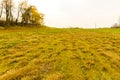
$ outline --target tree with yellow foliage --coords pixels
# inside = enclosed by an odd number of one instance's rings
[[[44,14],[38,12],[37,8],[34,6],[29,6],[22,15],[22,23],[27,24],[39,25],[37,24],[42,25],[43,24],[44,16]]]

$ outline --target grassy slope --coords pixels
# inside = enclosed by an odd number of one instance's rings
[[[19,28],[21,29],[16,29],[0,30],[0,80],[119,80],[120,78],[120,29],[94,29],[90,30],[78,29],[42,29],[36,28],[32,29],[28,28]]]

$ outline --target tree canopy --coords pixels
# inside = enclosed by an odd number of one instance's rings
[[[38,12],[37,8],[34,6],[29,6],[22,15],[22,22],[28,24],[28,23],[31,24],[43,24],[44,15],[43,14]]]
[[[24,25],[22,24],[27,25],[43,25],[44,21],[43,23],[44,19],[44,15],[43,13],[39,13],[39,12],[35,6],[33,5],[28,5],[27,0],[24,0],[19,3],[17,7],[16,5],[15,7],[14,2],[13,0],[1,0],[0,5],[0,25],[5,26],[5,24],[8,25],[15,25],[15,24],[19,25],[17,24]]]

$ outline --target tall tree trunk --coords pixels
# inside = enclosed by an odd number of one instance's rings
[[[0,17],[1,19],[3,12],[3,4],[1,4],[1,6]]]

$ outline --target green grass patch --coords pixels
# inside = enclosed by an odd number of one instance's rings
[[[120,29],[67,29],[45,28],[29,28],[21,27],[23,28],[17,27],[19,28],[11,28],[0,30],[0,80],[119,80],[120,78]]]

